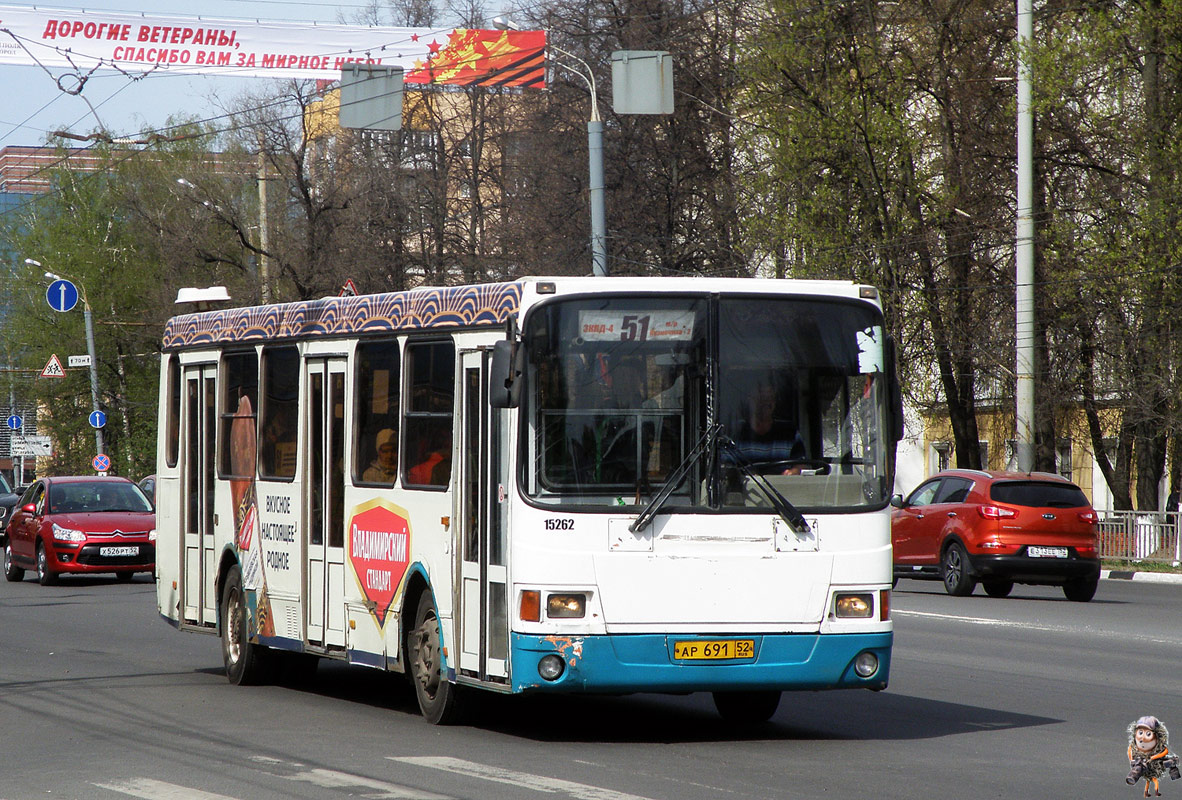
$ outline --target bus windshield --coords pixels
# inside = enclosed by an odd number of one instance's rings
[[[535,309],[526,322],[524,340],[529,362],[522,478],[527,495],[538,504],[619,508],[645,505],[680,467],[706,431],[718,425],[719,436],[684,475],[666,503],[666,510],[751,510],[766,513],[774,506],[764,482],[799,509],[812,511],[881,507],[888,499],[887,389],[881,313],[871,304],[827,298],[758,295],[717,297],[633,296],[582,297],[556,301]]]

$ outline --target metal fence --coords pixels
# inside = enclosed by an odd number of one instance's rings
[[[1117,511],[1098,511],[1100,518],[1098,525],[1101,558],[1116,560],[1162,562],[1177,565],[1182,561],[1182,538],[1179,531],[1182,526],[1182,513],[1171,512]]]

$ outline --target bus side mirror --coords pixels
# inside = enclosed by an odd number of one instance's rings
[[[889,395],[890,432],[893,442],[900,442],[904,436],[904,426],[903,397],[897,369],[896,346],[893,337],[887,336],[885,340],[886,348],[886,364]]]
[[[494,408],[515,408],[519,405],[521,371],[519,363],[521,350],[512,341],[502,340],[494,343],[489,372],[489,403]]]

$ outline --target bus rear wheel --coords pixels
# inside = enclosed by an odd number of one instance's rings
[[[713,691],[713,699],[717,710],[722,718],[729,722],[750,724],[766,722],[774,715],[780,702],[781,691]]]
[[[268,671],[267,658],[268,654],[264,648],[249,641],[248,617],[240,567],[233,565],[227,575],[223,589],[220,611],[222,649],[227,677],[234,685],[254,685],[264,682]]]
[[[450,724],[458,719],[457,687],[448,681],[443,672],[443,648],[438,619],[432,595],[424,591],[419,600],[413,629],[409,632],[407,653],[410,661],[410,672],[420,710],[425,719],[432,724]]]

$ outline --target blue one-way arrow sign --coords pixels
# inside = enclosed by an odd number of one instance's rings
[[[6,423],[8,428],[14,431],[18,430],[22,427],[23,423],[21,416],[12,413],[7,419]]]
[[[105,427],[106,422],[106,416],[104,412],[97,410],[89,414],[89,422],[92,427],[97,429]]]
[[[63,279],[57,279],[49,286],[46,292],[46,298],[49,305],[53,310],[60,312],[67,312],[73,309],[79,300],[79,293],[77,288],[71,281]]]

